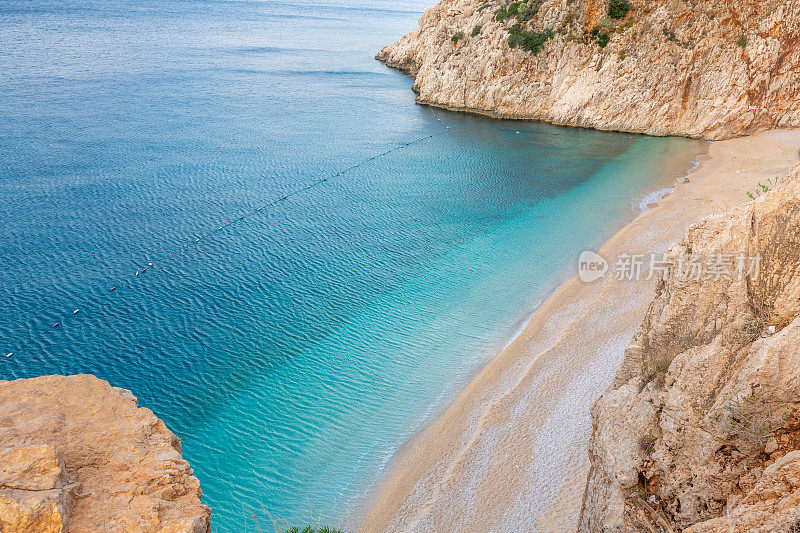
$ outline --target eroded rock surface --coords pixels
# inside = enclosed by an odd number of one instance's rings
[[[627,350],[613,387],[596,402],[592,411],[594,429],[590,450],[591,465],[580,524],[581,532],[655,531],[718,532],[786,532],[800,529],[800,337],[800,171],[796,171],[780,187],[740,207],[692,226],[683,241],[669,251],[676,264],[694,258],[734,257],[729,277],[664,275],[641,329]],[[749,261],[741,278],[734,273],[739,255],[762,258],[755,269]]]
[[[182,459],[180,441],[149,409],[138,408],[136,398],[128,391],[117,389],[92,375],[50,376],[11,381],[0,381],[0,531],[20,533],[81,532],[125,532],[204,533],[209,531],[210,510],[201,503],[201,489],[188,463]]]
[[[553,30],[554,34],[538,54],[508,46],[509,28],[518,20],[495,21],[495,12],[511,3],[505,0],[443,0],[423,14],[418,28],[378,53],[377,58],[417,76],[414,85],[421,103],[512,118],[533,118],[561,124],[662,135],[681,135],[709,139],[722,139],[779,127],[800,127],[800,82],[800,2],[772,0],[686,2],[678,0],[634,0],[632,10],[620,21],[609,18],[608,0],[544,0],[533,18],[521,24],[528,31]],[[610,36],[608,45],[601,49],[591,30]]]

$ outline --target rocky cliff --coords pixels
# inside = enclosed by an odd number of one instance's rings
[[[591,466],[579,529],[585,533],[630,531],[739,532],[800,532],[800,317],[800,168],[775,189],[727,213],[704,220],[689,229],[683,241],[671,248],[669,264],[686,266],[699,263],[716,266],[700,276],[675,268],[663,273],[647,315],[625,356],[612,388],[597,401],[592,410],[594,428],[590,451]]]
[[[506,0],[444,0],[424,13],[418,28],[379,53],[377,58],[417,76],[413,87],[420,103],[502,117],[539,119],[561,124],[662,135],[678,135],[720,140],[778,127],[800,127],[800,42],[800,3],[796,0],[712,0],[704,2],[673,0],[610,0],[570,0],[528,0],[510,3]]]
[[[182,459],[180,440],[147,408],[138,408],[136,398],[128,391],[116,388],[92,376],[49,376],[11,381],[0,381],[0,532],[30,533],[87,532],[123,532],[204,533],[209,531],[210,510],[201,503],[201,489],[187,462]]]

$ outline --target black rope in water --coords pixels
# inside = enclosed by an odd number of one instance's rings
[[[445,130],[410,141],[363,160],[335,173],[312,182],[304,186],[290,190],[279,197],[258,206],[207,231],[196,236],[192,241],[181,241],[174,251],[165,253],[162,257],[169,258],[181,254],[191,248],[195,248],[198,243],[220,232],[262,212],[266,209],[276,206],[292,197],[306,192],[325,183],[330,179],[338,177],[363,165],[409,146],[420,143],[445,134],[450,130],[448,126]],[[50,330],[62,329],[62,326],[69,317],[79,314],[109,298],[116,290],[130,285],[133,280],[129,278],[114,285],[109,284],[101,294],[92,299],[88,298],[84,299],[84,303],[70,312],[60,313],[64,317],[50,325]],[[133,278],[140,278],[150,270],[156,268],[154,262],[149,262],[137,269]],[[23,343],[13,351],[5,354],[5,358],[9,358],[24,351],[28,343]]]

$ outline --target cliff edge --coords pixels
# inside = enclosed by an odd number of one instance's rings
[[[0,530],[18,533],[113,532],[205,533],[209,531],[210,511],[201,501],[201,489],[187,462],[182,459],[180,440],[147,408],[138,408],[136,398],[128,391],[116,388],[93,375],[49,376],[0,382]]]
[[[691,226],[682,241],[670,250],[671,265],[716,264],[710,276],[679,276],[675,270],[663,274],[645,320],[626,352],[613,386],[592,406],[593,434],[590,449],[591,465],[580,523],[581,532],[683,531],[689,533],[800,532],[800,166],[780,186],[739,207]],[[736,273],[738,258],[747,258],[747,267]],[[730,261],[727,273],[721,268],[723,260]]]
[[[532,0],[509,2],[502,0],[443,0],[422,15],[418,28],[381,51],[376,58],[416,76],[413,87],[420,103],[507,118],[538,119],[559,124],[660,135],[678,135],[713,140],[740,136],[775,128],[800,126],[800,84],[796,81],[800,72],[800,5],[798,1],[767,0],[690,2],[678,0]]]

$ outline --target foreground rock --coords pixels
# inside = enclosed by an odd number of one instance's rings
[[[775,0],[686,2],[677,0],[633,0],[633,8],[622,19],[610,19],[608,0],[528,0],[526,9],[537,12],[520,26],[527,31],[554,32],[538,54],[508,46],[509,28],[518,21],[513,17],[498,23],[495,12],[511,3],[504,0],[444,0],[424,13],[418,28],[379,53],[377,58],[416,76],[414,88],[421,103],[512,118],[534,118],[562,124],[663,135],[680,135],[711,139],[722,139],[780,127],[800,127],[800,86],[795,81],[800,71],[800,3]],[[600,46],[607,37],[607,47]]]
[[[209,531],[210,510],[201,503],[201,489],[187,462],[182,459],[180,441],[149,409],[137,407],[136,398],[128,391],[116,388],[92,375],[50,376],[12,381],[0,381],[0,531],[42,533],[69,531],[202,533]]]
[[[690,228],[684,240],[670,251],[675,263],[695,257],[762,257],[756,271],[747,267],[747,275],[700,277],[664,276],[642,326],[628,349],[614,384],[595,404],[592,411],[594,429],[590,451],[591,465],[579,530],[592,533],[604,531],[765,532],[800,531],[800,412],[800,182],[798,170],[781,187],[724,215],[711,217]]]

